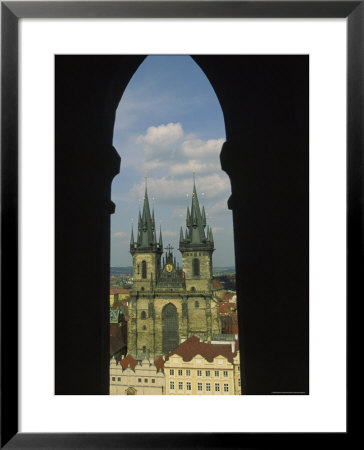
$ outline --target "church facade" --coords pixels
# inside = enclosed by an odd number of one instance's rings
[[[130,252],[133,258],[133,278],[134,282],[129,307],[128,336],[128,353],[138,359],[146,357],[151,358],[171,352],[182,342],[192,336],[196,336],[206,342],[211,342],[212,336],[221,332],[218,302],[213,296],[212,272],[212,256],[214,249],[214,242],[211,228],[206,225],[206,216],[204,208],[200,209],[196,188],[194,182],[191,209],[187,207],[186,228],[185,233],[180,229],[179,251],[182,255],[182,269],[176,262],[172,247],[168,245],[164,253],[161,229],[157,240],[154,212],[150,213],[148,195],[146,187],[142,214],[139,211],[137,236],[135,240],[132,228],[130,244]]]

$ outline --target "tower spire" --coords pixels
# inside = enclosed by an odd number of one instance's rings
[[[138,227],[139,229],[138,243],[142,248],[146,248],[156,244],[155,228],[154,211],[152,216],[150,210],[148,195],[147,186],[147,177],[145,177],[145,192],[144,196],[143,209],[141,214],[139,213]]]
[[[197,193],[195,182],[195,175],[193,172],[193,188],[191,210],[191,219],[189,224],[187,224],[190,230],[190,235],[191,243],[201,244],[206,242],[206,238],[204,230],[206,226],[206,221],[204,208],[202,214],[200,208]]]
[[[162,251],[163,251],[163,246],[162,237],[161,226],[160,224],[160,228],[159,241],[159,246]]]

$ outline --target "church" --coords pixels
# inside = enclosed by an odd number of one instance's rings
[[[180,229],[179,251],[182,255],[182,269],[176,262],[172,247],[168,245],[164,254],[161,228],[158,237],[155,225],[154,209],[151,214],[146,186],[142,214],[139,210],[137,237],[131,229],[130,251],[133,259],[133,287],[129,307],[128,336],[128,353],[138,359],[151,358],[171,352],[182,342],[195,335],[205,342],[211,342],[213,335],[221,333],[218,300],[213,297],[212,270],[212,256],[214,249],[214,242],[211,228],[206,225],[206,214],[203,206],[201,211],[194,181],[191,208],[187,207],[186,228],[185,233]]]

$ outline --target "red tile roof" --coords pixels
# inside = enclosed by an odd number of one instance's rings
[[[213,279],[213,289],[216,290],[220,289],[224,289],[224,288],[220,281],[216,279]]]
[[[122,366],[123,370],[127,369],[130,363],[130,367],[133,371],[135,368],[135,367],[138,363],[129,353],[127,356],[120,361],[120,365]]]
[[[155,367],[156,365],[157,371],[162,370],[160,371],[164,372],[164,360],[162,356],[159,357],[158,356],[154,362]]]
[[[220,355],[226,357],[231,363],[233,356],[230,345],[221,345],[217,346],[201,342],[199,338],[195,336],[192,336],[177,347],[169,356],[172,356],[173,354],[177,354],[182,357],[185,362],[190,361],[198,354],[205,358],[207,361],[212,362],[214,358]]]
[[[234,303],[224,302],[220,302],[219,305],[219,310],[220,314],[228,314],[236,310],[236,306]]]
[[[236,294],[235,292],[230,292],[226,294],[223,298],[224,301],[227,301],[233,298]]]

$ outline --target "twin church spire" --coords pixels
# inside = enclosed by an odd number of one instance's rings
[[[198,199],[195,183],[194,181],[191,208],[187,207],[186,224],[186,228],[184,236],[183,231],[181,226],[180,233],[180,246],[192,245],[202,246],[200,245],[206,246],[210,249],[213,249],[214,245],[212,231],[210,227],[206,225],[206,214],[203,206],[201,211]]]
[[[185,234],[183,234],[182,226],[180,230],[180,249],[192,246],[205,247],[209,250],[214,250],[214,244],[212,230],[206,223],[206,215],[204,207],[200,208],[195,184],[194,180],[193,187],[191,209],[187,206],[186,227]],[[135,243],[133,226],[131,231],[130,248],[131,255],[137,250],[147,250],[158,251],[158,253],[163,253],[163,245],[161,227],[159,231],[159,239],[157,243],[157,234],[155,224],[154,210],[150,214],[150,209],[147,189],[146,185],[145,190],[142,214],[139,210],[137,238]]]
[[[163,246],[161,228],[159,232],[159,239],[157,243],[157,233],[155,223],[154,210],[150,214],[150,209],[147,189],[146,185],[145,190],[143,207],[142,214],[139,210],[138,220],[138,224],[137,239],[135,243],[134,236],[133,227],[132,227],[130,243],[130,251],[133,255],[136,249],[145,250],[155,250],[162,254],[163,250]]]

